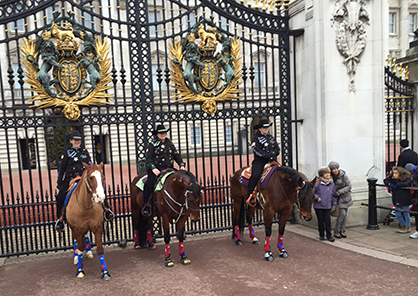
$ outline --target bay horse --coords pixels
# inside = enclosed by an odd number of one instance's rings
[[[192,173],[183,170],[175,171],[162,172],[162,174],[167,174],[165,180],[160,189],[154,193],[157,209],[153,206],[153,215],[145,219],[141,213],[143,206],[143,191],[135,185],[147,173],[142,173],[135,177],[131,184],[131,205],[133,221],[135,247],[138,248],[144,247],[147,242],[149,249],[155,249],[152,243],[152,235],[151,233],[153,216],[159,216],[162,218],[165,246],[165,267],[171,267],[175,265],[171,258],[170,245],[170,221],[176,223],[177,236],[179,243],[179,254],[181,258],[181,262],[184,266],[190,264],[190,260],[186,257],[184,249],[185,225],[189,214],[192,221],[196,222],[200,219],[199,208],[202,197],[201,191],[204,187],[198,184],[196,178]],[[145,242],[145,230],[146,232],[146,243]],[[158,179],[157,186],[160,182]]]
[[[77,264],[77,277],[80,278],[84,277],[83,252],[85,248],[85,235],[89,230],[94,234],[97,247],[97,252],[99,256],[102,279],[109,281],[110,277],[104,257],[104,250],[102,242],[103,228],[103,203],[106,197],[105,194],[104,182],[105,178],[103,172],[103,161],[100,165],[83,163],[85,168],[78,185],[71,194],[66,210],[67,221],[72,231],[73,238],[77,243],[77,253],[78,257]]]
[[[315,196],[313,187],[316,182],[316,178],[309,182],[306,176],[289,167],[279,166],[272,175],[267,184],[267,188],[260,191],[265,200],[262,206],[258,200],[256,207],[249,206],[246,215],[249,226],[250,237],[254,244],[259,244],[258,240],[255,235],[252,222],[253,215],[256,208],[260,209],[264,208],[265,234],[264,256],[267,261],[274,261],[270,246],[273,219],[275,214],[279,212],[279,226],[278,247],[280,257],[287,258],[288,254],[284,247],[284,234],[286,222],[292,213],[293,205],[297,204],[300,215],[307,221],[312,220],[312,204]],[[242,245],[241,236],[241,232],[244,227],[244,203],[248,197],[247,188],[239,182],[242,171],[247,168],[245,167],[237,171],[231,179],[231,195],[233,200],[234,214],[233,220],[235,241],[236,245]]]

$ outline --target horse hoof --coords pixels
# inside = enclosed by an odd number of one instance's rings
[[[110,280],[111,276],[109,272],[107,270],[103,270],[105,271],[102,271],[102,279],[106,281],[109,280]]]
[[[73,263],[75,265],[77,265],[78,261],[78,256],[74,256]]]
[[[280,251],[279,249],[279,256],[283,258],[288,258],[288,254],[286,250],[285,249],[281,249]]]
[[[148,245],[148,249],[151,250],[156,250],[156,245],[155,247],[154,243],[149,243]]]
[[[92,251],[88,251],[86,254],[87,258],[92,259],[94,258],[94,255]]]
[[[242,241],[240,240],[238,240],[235,242],[237,246],[241,246],[242,245]]]
[[[253,244],[258,245],[260,244],[259,240],[257,238],[253,238],[252,241]]]
[[[77,278],[83,278],[85,276],[83,268],[80,268],[78,269],[76,274]]]
[[[181,263],[184,265],[189,265],[191,261],[185,256],[182,256],[181,259]]]
[[[265,260],[266,258],[266,261],[271,262],[274,260],[272,253],[269,251],[270,252],[266,252],[264,255]]]
[[[174,266],[174,262],[172,261],[170,257],[167,257],[165,260],[165,266],[168,267],[172,267]]]

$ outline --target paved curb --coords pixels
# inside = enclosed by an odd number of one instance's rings
[[[409,266],[418,267],[418,260],[405,258],[404,257],[386,253],[381,251],[373,250],[368,248],[357,246],[344,242],[340,240],[336,240],[335,242],[331,242],[325,241],[324,242],[336,247],[347,250],[352,251],[364,255],[396,263],[398,263]],[[318,235],[310,231],[303,229],[306,226],[298,225],[294,225],[288,224],[290,225],[286,225],[286,230],[318,241]]]

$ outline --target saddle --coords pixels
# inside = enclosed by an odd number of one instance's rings
[[[81,176],[76,176],[76,177],[70,180],[69,185],[69,189],[66,191],[68,192],[81,180]]]
[[[247,205],[254,207],[257,205],[255,204],[251,206],[250,201],[252,199],[259,202],[262,208],[264,208],[265,200],[260,191],[262,189],[266,189],[268,182],[270,178],[273,174],[276,168],[277,167],[282,166],[277,162],[270,162],[265,166],[262,174],[253,192],[250,197],[246,200]],[[243,186],[248,187],[249,182],[252,172],[252,165],[242,171],[239,181]]]

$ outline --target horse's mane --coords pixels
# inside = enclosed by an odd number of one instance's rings
[[[200,191],[200,187],[199,187],[197,178],[190,172],[185,170],[181,170],[177,171],[178,174],[186,176],[189,178],[189,182],[191,183],[191,189],[194,195],[199,195]]]
[[[284,166],[280,166],[276,168],[276,171],[280,171],[289,175],[293,178],[298,182],[302,177],[297,171],[292,168]]]

